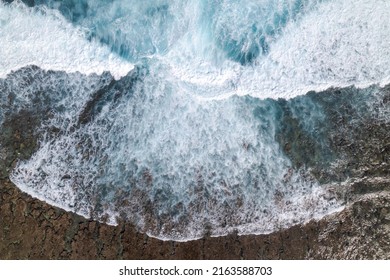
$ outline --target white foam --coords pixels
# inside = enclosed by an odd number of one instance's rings
[[[147,233],[163,239],[187,240],[203,236],[206,222],[211,223],[213,235],[227,234],[233,228],[238,229],[240,234],[269,232],[341,209],[340,202],[326,197],[327,193],[317,182],[302,178],[298,172],[290,172],[292,165],[275,140],[276,127],[275,112],[271,104],[243,98],[227,98],[233,95],[250,95],[261,98],[290,98],[311,90],[320,90],[333,86],[364,85],[386,82],[390,76],[389,38],[386,33],[389,29],[390,8],[388,1],[345,0],[323,2],[298,20],[290,22],[272,43],[269,54],[260,57],[251,65],[243,66],[228,59],[215,42],[213,33],[205,34],[199,26],[201,19],[193,20],[189,8],[179,17],[187,19],[182,29],[174,27],[169,35],[169,50],[149,56],[147,48],[148,76],[141,78],[131,90],[131,94],[121,95],[119,105],[108,101],[90,122],[77,128],[64,125],[64,118],[69,118],[68,123],[76,123],[88,97],[83,85],[74,89],[66,101],[66,112],[59,112],[47,125],[61,128],[63,134],[59,137],[44,139],[39,150],[29,161],[19,163],[11,176],[12,180],[24,190],[53,204],[89,217],[91,210],[100,198],[112,224],[121,210],[126,210],[127,218]],[[18,5],[6,6],[1,5],[1,38],[5,38],[5,47],[0,53],[5,58],[4,69],[12,69],[26,63],[54,69],[87,73],[108,70],[120,74],[129,65],[95,42],[85,40],[82,31],[66,23],[61,16],[52,11],[38,12]],[[147,228],[152,224],[159,224],[168,215],[177,232],[162,228]],[[126,191],[127,207],[117,210],[114,202]],[[153,178],[153,185],[145,183],[145,172]],[[146,211],[144,198],[153,204]],[[153,36],[158,34],[156,26],[152,26]],[[146,194],[133,191],[143,187]],[[254,109],[264,112],[255,117]],[[199,17],[201,7],[192,15]],[[185,224],[174,219],[187,219]],[[102,194],[105,187],[108,194]]]
[[[365,87],[372,84],[382,84],[390,81],[390,54],[389,50],[390,40],[388,33],[390,29],[390,2],[385,0],[378,1],[362,0],[344,0],[342,1],[329,1],[319,6],[317,10],[308,14],[297,24],[291,24],[285,31],[283,37],[274,44],[270,53],[267,57],[258,61],[258,65],[251,70],[245,70],[239,88],[240,94],[249,94],[259,97],[279,97],[290,98],[300,94],[304,94],[310,90],[320,91],[330,87],[342,87],[353,85],[360,87]]]
[[[100,74],[105,71],[110,71],[116,79],[127,74],[133,68],[132,64],[112,53],[107,47],[103,46],[96,42],[85,39],[84,34],[81,29],[77,29],[69,23],[57,12],[40,7],[39,9],[29,8],[20,3],[16,3],[8,5],[0,2],[0,77],[4,77],[12,71],[27,65],[35,65],[47,70],[56,70],[70,72],[80,72],[84,74],[88,74],[95,73]]]
[[[170,72],[152,65],[147,75],[132,90],[132,94],[123,94],[117,102],[108,102],[101,107],[101,112],[85,125],[64,125],[64,118],[70,118],[65,123],[75,124],[89,96],[82,82],[61,103],[66,104],[67,112],[58,112],[46,127],[60,127],[63,132],[60,136],[43,140],[40,148],[28,161],[20,162],[11,175],[11,180],[23,190],[52,204],[88,217],[92,216],[97,202],[103,207],[97,217],[107,214],[109,223],[114,224],[116,216],[124,216],[141,230],[152,236],[162,239],[188,240],[202,237],[208,222],[213,235],[227,234],[234,229],[238,229],[240,234],[251,233],[265,233],[310,219],[316,215],[324,215],[340,206],[340,202],[326,198],[326,192],[313,180],[302,179],[299,173],[291,171],[292,164],[284,154],[275,138],[277,128],[275,104],[239,98],[201,102],[192,94],[194,89],[170,80]],[[128,88],[123,85],[115,90],[127,92]],[[151,178],[152,183],[145,183],[145,174]],[[253,114],[254,109],[262,110],[263,114]]]
[[[390,82],[390,37],[387,33],[390,29],[390,2],[385,0],[374,1],[368,0],[343,0],[339,1],[325,1],[296,21],[291,21],[285,28],[280,36],[270,46],[270,51],[268,55],[259,57],[252,66],[241,66],[236,63],[225,61],[215,66],[211,57],[219,56],[215,47],[203,37],[203,41],[196,38],[201,37],[192,31],[191,35],[192,41],[185,38],[176,45],[168,55],[172,70],[172,74],[178,79],[197,86],[208,86],[209,90],[197,92],[203,97],[209,99],[217,99],[228,98],[233,95],[249,95],[260,98],[290,98],[304,94],[311,90],[321,91],[331,87],[343,87],[354,85],[361,88],[374,84],[384,85]],[[208,46],[209,56],[203,54],[205,50],[194,47],[194,43]],[[213,96],[209,97],[210,87],[214,92]],[[204,67],[207,63],[212,65]]]

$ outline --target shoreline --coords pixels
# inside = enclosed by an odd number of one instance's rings
[[[9,179],[9,173],[19,161],[29,159],[37,149],[41,131],[37,130],[42,122],[51,118],[50,107],[52,95],[37,94],[33,104],[19,108],[15,100],[17,89],[5,87],[2,102],[4,113],[4,120],[0,128],[0,259],[390,259],[390,207],[390,145],[389,141],[390,123],[386,117],[390,100],[390,85],[380,89],[380,94],[352,89],[331,89],[322,93],[311,93],[289,101],[284,100],[272,101],[283,113],[277,121],[279,129],[274,135],[284,153],[291,161],[294,169],[305,167],[311,171],[311,175],[322,185],[335,184],[337,195],[342,198],[346,205],[345,209],[316,221],[312,220],[305,224],[295,226],[268,234],[254,235],[240,235],[236,233],[219,237],[206,236],[200,239],[184,242],[164,241],[153,238],[139,232],[129,223],[121,223],[117,226],[111,226],[90,220],[50,205],[21,192]],[[295,116],[293,112],[305,112],[302,108],[314,114],[309,116],[312,123],[307,126],[306,114]],[[28,72],[41,71],[37,68],[19,70]],[[42,76],[56,74],[42,71]],[[311,108],[320,109],[321,117],[316,116],[319,112]],[[53,127],[53,135],[60,132]],[[367,99],[373,101],[367,106]],[[318,144],[318,139],[325,141]]]
[[[17,189],[8,179],[0,181],[0,197],[1,201],[0,214],[2,218],[0,222],[2,230],[0,236],[0,259],[194,259],[386,259],[390,258],[390,243],[386,241],[390,236],[390,184],[385,184],[382,189],[363,195],[358,195],[356,200],[340,212],[325,217],[317,222],[313,220],[303,225],[298,225],[271,234],[239,236],[235,234],[221,237],[205,237],[201,239],[184,242],[166,241],[159,240],[137,232],[131,224],[122,223],[117,226],[111,226],[94,221],[63,210],[33,198]]]

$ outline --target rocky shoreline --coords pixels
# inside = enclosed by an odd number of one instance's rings
[[[337,196],[344,201],[344,210],[327,216],[318,221],[314,220],[269,234],[240,236],[235,233],[220,237],[205,236],[201,239],[186,242],[162,241],[141,233],[130,223],[120,222],[118,226],[112,226],[82,217],[50,205],[21,192],[9,179],[9,173],[20,159],[27,159],[37,150],[40,123],[51,117],[50,94],[40,90],[35,93],[34,104],[27,104],[16,110],[15,92],[0,83],[0,110],[0,132],[0,259],[390,259],[390,124],[386,117],[390,98],[390,86],[380,89],[380,94],[368,93],[352,88],[342,89],[331,89],[323,93],[311,93],[293,100],[267,100],[280,111],[276,137],[285,154],[291,159],[296,169],[307,168],[320,183],[334,188]],[[60,132],[54,128],[49,133],[55,134]],[[26,76],[25,85],[32,83]],[[372,96],[375,100],[367,102]]]
[[[87,219],[47,204],[19,191],[10,181],[2,179],[0,183],[0,259],[390,259],[390,181],[383,182],[378,179],[368,182],[359,182],[366,184],[366,188],[377,188],[380,184],[382,189],[363,195],[359,195],[357,199],[342,211],[328,216],[318,221],[313,220],[304,225],[299,225],[267,235],[259,235],[239,236],[235,234],[222,237],[204,237],[203,239],[185,242],[162,241],[137,232],[132,225],[124,223],[115,226],[111,226]],[[351,187],[359,189],[358,182]]]

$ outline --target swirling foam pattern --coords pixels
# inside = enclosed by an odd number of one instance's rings
[[[316,0],[170,1],[49,1],[37,0],[34,7],[28,8],[19,3],[0,5],[1,40],[6,42],[0,53],[4,74],[27,64],[36,64],[42,68],[89,74],[110,71],[116,80],[106,73],[87,77],[82,74],[52,73],[34,69],[15,72],[2,82],[3,91],[15,91],[24,104],[29,104],[38,90],[46,89],[51,91],[52,117],[41,125],[43,133],[39,149],[28,161],[20,162],[11,175],[13,182],[23,190],[53,204],[89,217],[115,224],[117,217],[130,221],[144,232],[162,239],[184,240],[202,237],[206,233],[222,235],[237,229],[240,234],[269,232],[327,214],[340,208],[341,204],[304,169],[295,169],[275,138],[283,111],[276,101],[268,99],[289,98],[304,94],[309,90],[321,90],[332,86],[365,85],[388,82],[390,60],[388,35],[390,12],[389,1]],[[12,47],[12,42],[31,45],[32,51]],[[22,78],[27,75],[34,77],[29,85],[25,85]],[[322,120],[321,112],[312,112],[310,116]],[[17,29],[18,36],[10,32]]]

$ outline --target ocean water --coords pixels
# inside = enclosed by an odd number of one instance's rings
[[[111,224],[124,220],[132,223],[141,231],[161,239],[184,240],[200,238],[206,234],[223,235],[236,231],[240,234],[267,233],[340,210],[344,204],[310,172],[310,166],[296,163],[296,158],[286,152],[284,139],[294,140],[287,118],[300,121],[299,128],[321,152],[318,159],[331,162],[333,158],[327,143],[327,111],[309,96],[308,92],[344,87],[360,93],[364,100],[361,104],[368,104],[390,80],[390,27],[390,2],[385,0],[235,0],[79,1],[0,1],[0,102],[6,103],[6,93],[13,93],[15,97],[13,111],[28,108],[44,95],[42,110],[50,110],[50,117],[41,122],[39,147],[29,160],[19,161],[11,175],[11,180],[22,190],[49,203],[85,216]],[[0,113],[0,125],[5,116],[4,111]]]

